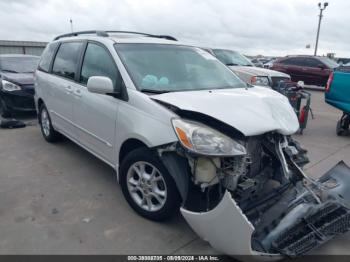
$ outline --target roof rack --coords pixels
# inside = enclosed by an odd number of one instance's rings
[[[148,37],[157,38],[161,38],[174,41],[176,41],[178,40],[174,37],[167,35],[157,35],[145,33],[130,31],[105,31],[91,30],[89,31],[82,31],[69,33],[61,35],[58,36],[53,39],[56,40],[57,40],[64,37],[70,37],[87,34],[94,34],[98,36],[105,37],[109,37],[109,33],[112,34],[133,34],[140,35]]]
[[[140,32],[128,31],[105,31],[106,33],[117,34],[133,34],[140,35],[148,37],[157,38],[161,38],[174,41],[178,41],[177,40],[175,37],[168,35],[157,35],[145,33]]]
[[[81,31],[69,33],[61,35],[58,36],[53,39],[56,40],[57,40],[64,37],[70,37],[86,34],[96,34],[98,36],[107,37],[109,36],[106,32],[102,31],[95,30],[92,30],[88,31]]]

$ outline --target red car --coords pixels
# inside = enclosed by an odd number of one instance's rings
[[[275,60],[271,69],[278,71],[291,75],[292,81],[304,81],[304,83],[311,85],[324,86],[326,85],[328,78],[330,74],[335,68],[339,66],[336,62],[326,57],[310,56],[289,56]]]

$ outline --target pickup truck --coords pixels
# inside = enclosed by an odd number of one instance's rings
[[[341,118],[338,122],[336,130],[338,135],[344,135],[349,133],[350,117],[350,66],[343,66],[338,68],[330,74],[326,87],[325,94],[325,101],[329,104],[344,112]]]

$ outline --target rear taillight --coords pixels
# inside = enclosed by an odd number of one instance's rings
[[[328,79],[325,90],[327,92],[329,92],[334,78],[334,74],[335,73],[331,72]]]

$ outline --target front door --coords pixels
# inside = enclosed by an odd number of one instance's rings
[[[105,76],[111,79],[116,89],[121,87],[121,77],[113,59],[107,48],[100,44],[89,42],[86,47],[80,75],[80,86],[73,91],[75,101],[73,105],[74,118],[78,129],[79,141],[94,153],[111,164],[113,164],[115,157],[115,150],[116,124],[119,100],[111,96],[92,93],[89,92],[86,87],[89,77],[96,76]]]

